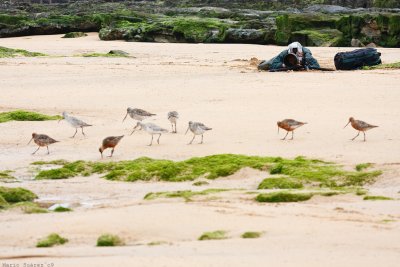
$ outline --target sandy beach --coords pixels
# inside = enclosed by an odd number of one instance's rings
[[[79,133],[72,139],[75,130],[64,121],[16,122],[0,123],[0,170],[14,170],[19,181],[15,183],[0,182],[0,186],[23,187],[34,191],[42,202],[69,203],[75,208],[71,213],[25,214],[11,210],[0,212],[0,264],[54,264],[45,266],[265,266],[398,266],[400,255],[400,110],[400,70],[283,72],[273,73],[256,71],[256,61],[273,57],[285,47],[235,44],[195,44],[143,43],[116,41],[100,41],[96,33],[91,33],[86,38],[64,39],[60,35],[7,38],[0,39],[0,46],[45,53],[46,57],[0,58],[0,112],[22,109],[53,115],[67,111],[93,125],[85,129],[86,138]],[[274,204],[256,203],[247,191],[255,190],[268,173],[245,168],[232,176],[211,181],[209,185],[197,189],[191,182],[168,183],[164,182],[125,182],[107,181],[98,175],[60,180],[33,180],[30,163],[42,160],[122,161],[145,156],[158,159],[184,160],[194,156],[213,155],[223,153],[288,157],[302,156],[336,162],[349,169],[360,163],[373,162],[383,173],[374,184],[367,186],[370,193],[395,198],[389,201],[363,201],[361,196],[346,194],[327,198],[318,196],[304,203]],[[151,137],[142,130],[129,135],[136,123],[130,118],[122,122],[128,107],[145,109],[158,115],[146,121],[171,129],[166,113],[175,109],[180,115],[177,134],[164,134],[159,145],[147,146]],[[207,188],[229,188],[233,190],[198,198],[189,202],[179,199],[142,200],[148,192],[183,190],[202,190]],[[276,121],[291,118],[309,123],[295,131],[294,141],[281,141],[284,131],[277,134]],[[193,135],[184,135],[189,121],[199,121],[214,129],[204,135],[204,144],[187,145]],[[333,68],[333,56],[340,51],[349,51],[353,48],[310,47],[322,67]],[[103,138],[111,135],[125,135],[112,158],[101,159],[98,149]],[[350,142],[357,132],[350,127],[343,128],[351,116],[380,127],[367,132],[367,143],[360,138]],[[47,134],[60,142],[50,146],[50,156],[43,147],[33,157],[34,144],[27,145],[33,131]],[[124,236],[127,246],[107,248],[95,247],[97,236],[108,232]],[[54,231],[69,238],[67,245],[51,248],[35,248],[36,241]],[[130,52],[130,58],[82,57],[83,53],[107,53],[111,48]],[[229,239],[214,241],[197,241],[202,232],[220,230],[228,231]],[[384,63],[400,62],[400,49],[379,48]],[[247,231],[263,231],[263,237],[252,240],[241,239],[240,235]],[[161,242],[151,247],[150,242]]]

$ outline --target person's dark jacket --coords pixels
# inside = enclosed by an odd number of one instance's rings
[[[268,61],[263,61],[258,65],[258,69],[261,70],[275,70],[283,68],[282,64],[284,63],[284,57],[288,54],[288,50],[287,49],[283,51],[280,54],[273,58]],[[311,51],[307,48],[304,47],[302,48],[303,52],[303,59],[301,63],[304,66],[306,66],[311,69],[316,68],[320,68],[320,66],[318,62],[312,55]]]

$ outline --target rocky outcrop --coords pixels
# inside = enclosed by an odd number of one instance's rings
[[[6,8],[7,12],[0,12],[0,37],[77,32],[98,31],[101,40],[119,40],[153,42],[225,43],[243,43],[287,45],[291,41],[299,41],[308,46],[352,46],[352,39],[358,39],[361,44],[373,44],[386,47],[400,47],[400,9],[366,9],[380,1],[366,2],[365,8],[353,9],[337,5],[356,7],[363,6],[361,1],[323,1],[332,5],[312,5],[301,10],[303,1],[293,1],[298,3],[291,8],[292,1],[287,0],[283,11],[261,10],[266,6],[256,6],[260,10],[253,9],[259,1],[220,0],[206,1],[217,6],[205,6],[205,1],[177,1],[173,4],[168,1],[116,1],[96,0],[72,1],[68,4],[34,5],[12,2],[1,3],[0,8]],[[263,3],[281,5],[283,1],[263,1]],[[193,7],[183,7],[183,2]],[[310,0],[306,3],[322,2]],[[236,4],[240,8],[233,8]],[[177,2],[182,3],[178,7]],[[400,0],[389,0],[389,2]]]
[[[317,12],[331,14],[336,14],[351,13],[352,11],[352,9],[347,7],[332,5],[313,5],[304,9],[303,11],[308,12]]]
[[[228,29],[226,33],[226,37],[225,40],[226,42],[235,43],[257,43],[261,44],[264,43],[264,40],[266,33],[265,31],[256,29]]]

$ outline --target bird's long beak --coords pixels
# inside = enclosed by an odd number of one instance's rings
[[[188,126],[186,133],[185,131],[185,135],[186,135],[189,129],[189,128]]]
[[[350,122],[350,121],[343,127],[346,128],[347,126]]]
[[[122,122],[125,120],[128,114],[128,111],[127,113]]]
[[[28,143],[29,146],[30,142],[33,140],[33,136]]]

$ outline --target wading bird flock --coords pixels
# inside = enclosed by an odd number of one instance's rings
[[[142,121],[156,115],[142,109],[134,108],[128,108],[125,116],[122,122],[124,122],[128,115],[137,122],[130,135],[132,135],[137,129],[146,131],[147,133],[151,135],[151,143],[147,146],[152,146],[154,135],[158,135],[157,142],[159,145],[161,135],[169,131],[153,123],[143,123]],[[278,130],[279,135],[279,128],[283,129],[287,131],[286,135],[280,140],[285,140],[290,131],[292,133],[291,141],[294,137],[294,130],[308,123],[306,122],[302,122],[291,119],[286,119],[277,122]],[[200,122],[195,122],[189,121],[185,136],[189,130],[193,133],[193,138],[187,145],[191,145],[197,135],[201,135],[201,142],[198,144],[203,144],[203,133],[213,129]],[[358,134],[350,140],[354,141],[359,135],[362,131],[364,135],[364,143],[366,140],[365,132],[379,126],[372,125],[360,120],[356,120],[351,116],[344,128],[350,123],[352,127],[358,131]],[[83,130],[86,127],[92,126],[75,117],[71,116],[66,112],[62,112],[62,118],[58,121],[65,120],[76,130],[74,134],[71,138],[74,138],[79,128],[81,129],[82,135],[86,136]],[[104,139],[99,149],[102,159],[103,157],[103,151],[109,148],[112,149],[109,157],[112,157],[115,148],[124,136],[125,135],[119,136],[109,136]],[[47,135],[32,133],[32,137],[28,144],[33,140],[39,146],[32,154],[34,154],[42,147],[46,147],[49,155],[48,145],[58,142]],[[177,122],[179,115],[177,111],[168,112],[167,117],[171,124],[172,133],[177,133]]]

